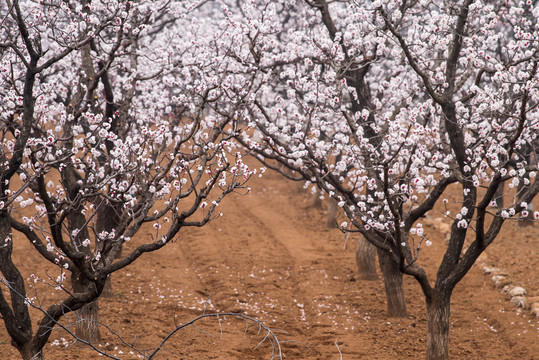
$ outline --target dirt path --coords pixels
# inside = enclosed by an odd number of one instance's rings
[[[204,311],[237,312],[263,320],[270,327],[288,332],[278,333],[279,339],[296,341],[283,344],[286,359],[338,359],[340,350],[344,359],[416,359],[423,358],[426,332],[426,317],[423,297],[414,279],[406,278],[406,294],[410,315],[409,319],[393,319],[385,317],[385,307],[381,281],[356,281],[354,260],[354,240],[350,238],[347,250],[343,250],[344,236],[337,230],[327,230],[324,210],[311,207],[311,196],[297,192],[296,186],[271,173],[251,182],[253,192],[246,196],[232,196],[219,206],[224,215],[203,228],[187,229],[174,244],[162,250],[157,256],[146,256],[114,277],[115,297],[101,302],[102,321],[139,348],[152,349],[178,323],[190,320]],[[453,297],[451,329],[451,353],[454,359],[539,359],[539,322],[514,308],[478,268],[474,267],[470,273],[457,287]],[[227,318],[219,322],[214,319],[200,322],[200,332],[193,328],[178,333],[167,344],[159,359],[270,359],[271,349],[267,342],[255,348],[264,335],[252,326],[246,328],[244,322]],[[518,247],[519,262],[512,264],[520,277],[526,268],[530,277],[538,277],[538,261],[536,257],[538,228],[527,228],[517,240],[512,235],[516,230],[510,227],[500,240]],[[95,359],[96,355],[79,347],[48,346],[45,353],[49,359]],[[429,273],[434,272],[444,247],[442,235],[430,228],[434,245],[421,254],[421,261]],[[103,347],[122,359],[136,359],[138,355],[119,343],[110,333],[105,333]],[[4,329],[0,326],[0,354],[7,359],[16,358]],[[501,244],[488,255],[493,259],[512,265]],[[56,331],[52,339],[67,337],[60,331]],[[24,271],[35,271],[30,265]]]

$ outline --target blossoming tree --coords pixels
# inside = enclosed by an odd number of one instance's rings
[[[56,1],[42,2],[7,0],[1,3],[0,60],[1,126],[2,146],[0,152],[0,271],[3,275],[0,293],[0,313],[14,345],[25,359],[39,359],[53,328],[64,315],[78,310],[77,328],[72,330],[82,342],[95,343],[99,338],[96,303],[110,274],[129,265],[143,254],[159,250],[174,240],[184,226],[202,226],[218,215],[217,206],[224,197],[234,191],[241,191],[253,171],[241,161],[241,156],[230,139],[237,125],[235,114],[251,90],[256,72],[247,72],[241,60],[227,55],[240,39],[225,24],[196,21],[212,14],[214,7],[200,7],[200,1]],[[33,275],[34,282],[52,285],[61,293],[60,300],[44,302],[27,294],[27,285],[12,258],[14,236],[12,229],[24,235],[44,261],[58,266],[58,278],[40,279]],[[154,227],[154,235],[132,245],[130,241],[147,222]],[[43,315],[35,330],[28,307],[40,308]]]
[[[428,319],[426,358],[430,360],[449,359],[449,319],[451,293],[482,252],[495,240],[504,223],[509,220],[522,221],[531,215],[531,203],[539,191],[539,184],[536,179],[539,125],[538,27],[539,7],[531,1],[486,2],[469,0],[457,1],[346,1],[307,0],[292,2],[271,2],[276,30],[263,38],[253,38],[250,47],[255,54],[252,68],[269,69],[259,79],[260,89],[246,106],[242,116],[249,126],[238,139],[265,163],[293,177],[309,180],[338,201],[349,222],[400,272],[413,276],[420,284],[425,297]],[[445,201],[444,194],[450,185],[462,195],[454,201],[460,210],[455,214],[445,213],[452,226],[444,256],[433,281],[421,266],[420,251],[432,242],[420,219],[439,201]],[[498,190],[504,182],[509,184],[505,193]],[[505,202],[496,201],[502,195]]]

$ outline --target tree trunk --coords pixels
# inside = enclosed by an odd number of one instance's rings
[[[106,280],[101,296],[101,297],[106,298],[112,298],[114,294],[112,286],[111,277],[111,275],[109,275]]]
[[[406,305],[405,301],[403,285],[403,276],[397,264],[387,252],[381,249],[377,249],[380,267],[384,278],[388,315],[391,317],[407,317]]]
[[[40,350],[36,351],[33,347],[31,343],[28,343],[27,346],[18,349],[21,356],[23,360],[44,360],[44,358],[42,350]]]
[[[501,182],[496,190],[494,197],[494,199],[496,203],[498,209],[503,209],[504,205],[504,182]]]
[[[32,324],[27,305],[25,301],[26,297],[25,281],[16,266],[12,261],[13,243],[13,236],[11,226],[11,221],[7,210],[3,208],[0,212],[0,272],[3,282],[0,286],[6,286],[7,290],[6,294],[9,294],[11,301],[4,297],[4,290],[0,287],[0,317],[3,321],[6,329],[10,336],[12,344],[17,348],[25,360],[31,359],[32,349]]]
[[[75,335],[80,339],[92,343],[99,343],[101,339],[99,331],[98,318],[98,306],[97,299],[91,303],[85,305],[74,312],[75,318]],[[69,227],[70,230],[79,229],[78,235],[70,237],[73,245],[88,256],[91,256],[90,247],[82,245],[83,239],[89,239],[88,229],[85,224],[86,218],[77,208],[72,213],[68,215]],[[80,269],[75,268],[71,270],[71,283],[74,294],[78,294],[86,293],[94,284],[83,276],[80,272]]]
[[[87,224],[86,216],[83,211],[83,207],[80,202],[79,191],[81,176],[74,168],[72,164],[68,164],[64,171],[60,174],[69,199],[73,203],[73,207],[67,216],[71,244],[75,249],[89,257],[93,255],[90,246],[85,245],[85,241],[90,239]],[[89,303],[74,312],[75,318],[75,335],[80,339],[92,343],[96,343],[100,342],[99,326],[97,322],[98,318],[98,312],[97,299],[93,303]],[[78,294],[86,293],[94,284],[82,275],[80,269],[76,268],[71,269],[71,283],[73,293]],[[65,134],[67,137],[72,132],[67,123]]]
[[[357,242],[356,253],[356,261],[359,275],[359,279],[364,280],[374,280],[378,279],[378,275],[376,271],[376,247],[368,241],[361,235]]]
[[[85,305],[74,312],[75,316],[75,330],[74,332],[77,338],[93,344],[98,344],[101,340],[99,325],[98,300],[92,302]],[[71,280],[74,293],[83,293],[87,291],[90,286],[95,286],[93,283],[86,281],[78,271],[73,270]]]
[[[109,204],[106,200],[102,200],[105,202],[99,206],[97,211],[96,228],[98,234],[102,232],[110,233],[116,229],[120,221],[118,213],[117,205],[113,205]],[[102,296],[110,298],[114,295],[111,279],[111,275],[109,275],[106,280],[105,285],[103,289]],[[120,251],[117,257],[121,257],[121,249]],[[103,252],[102,256],[107,256],[107,254]]]
[[[320,198],[320,194],[317,190],[314,194],[313,192],[313,198],[312,207],[317,209],[322,207],[322,201]]]
[[[336,228],[338,227],[337,220],[337,200],[332,197],[329,197],[328,206],[328,211],[327,224],[328,228]]]
[[[101,339],[99,327],[99,323],[98,302],[94,301],[84,306],[76,312],[77,319],[76,317],[75,333],[78,338],[92,344],[97,344],[101,342]]]
[[[427,303],[428,318],[426,360],[444,360],[449,359],[449,328],[450,306],[450,295],[436,293],[431,301]]]

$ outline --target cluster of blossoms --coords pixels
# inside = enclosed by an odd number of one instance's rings
[[[252,61],[251,68],[264,69],[272,63],[272,74],[261,73],[257,80],[260,85],[258,93],[248,101],[243,115],[250,130],[243,132],[239,141],[259,154],[260,159],[277,168],[283,167],[318,186],[337,200],[355,226],[365,234],[374,229],[382,238],[402,231],[401,221],[410,230],[413,223],[407,220],[414,209],[437,199],[448,184],[459,181],[463,186],[463,198],[470,198],[456,218],[457,226],[466,230],[475,214],[472,209],[481,202],[476,192],[481,187],[500,187],[505,182],[516,196],[504,196],[499,190],[493,198],[496,208],[493,215],[503,218],[529,214],[529,208],[520,204],[536,177],[539,124],[539,92],[536,53],[530,43],[539,37],[536,21],[539,8],[523,3],[493,4],[471,3],[464,37],[457,55],[449,53],[458,17],[440,3],[426,2],[403,4],[390,1],[333,3],[272,2],[268,5],[275,17],[274,32],[254,36],[251,47],[256,50],[263,49]],[[283,20],[291,14],[301,20],[290,24]],[[515,199],[509,204],[503,204],[500,198]]]
[[[78,3],[62,2],[39,5],[31,2],[16,3],[21,12],[30,16],[26,25],[30,39],[39,39],[42,54],[35,65],[39,75],[33,85],[33,124],[27,136],[22,163],[18,171],[22,186],[15,190],[6,188],[2,206],[22,215],[23,222],[31,232],[51,226],[49,216],[51,212],[65,218],[77,212],[87,220],[63,230],[75,247],[97,252],[96,242],[122,243],[135,234],[143,222],[161,220],[166,214],[172,221],[159,221],[159,227],[166,223],[171,229],[178,225],[178,219],[189,216],[192,205],[210,204],[214,209],[225,194],[242,185],[256,172],[246,165],[231,138],[235,133],[242,100],[251,93],[254,83],[246,62],[252,58],[238,25],[230,18],[227,6],[200,6],[198,1],[132,3],[102,0],[84,6]],[[21,92],[29,63],[16,49],[26,49],[25,39],[14,26],[3,36],[2,43],[10,44],[2,54],[0,83],[5,99],[0,106],[2,117],[13,124],[15,130],[3,129],[3,157],[6,162],[13,156],[26,108]],[[101,235],[91,236],[82,227],[98,222],[98,213],[108,206],[114,207],[117,228],[100,231]],[[51,242],[49,237],[46,244],[47,251],[67,256],[57,237]],[[252,31],[265,27],[263,20],[253,19],[249,26]],[[201,19],[206,17],[219,19],[210,25]],[[26,209],[33,205],[36,211],[31,217]],[[237,51],[237,60],[230,56],[230,49]],[[5,20],[12,25],[16,17]]]
[[[256,7],[272,9],[274,32],[260,33],[249,38],[254,55],[249,68],[261,70],[255,80],[257,92],[246,99],[242,115],[247,125],[237,140],[256,154],[260,161],[291,179],[312,183],[335,200],[346,216],[345,231],[359,231],[369,243],[376,246],[385,278],[388,309],[397,309],[401,317],[406,315],[401,273],[412,275],[420,284],[426,300],[428,314],[427,359],[448,359],[448,314],[451,292],[479,256],[495,239],[507,219],[530,220],[533,200],[539,192],[536,176],[539,166],[539,76],[538,72],[539,6],[531,1],[492,2],[465,0],[450,2],[438,0],[414,1],[267,1],[259,0]],[[421,245],[431,245],[428,235],[418,221],[432,209],[450,185],[460,194],[455,197],[456,217],[446,210],[447,221],[453,221],[446,251],[433,283],[417,261]],[[358,254],[358,259],[372,257],[372,253]]]
[[[80,273],[85,281],[99,285],[85,288],[93,297],[108,275],[134,261],[140,254],[166,246],[183,226],[200,226],[211,220],[220,201],[257,173],[244,162],[243,151],[254,153],[268,168],[275,168],[291,178],[307,180],[336,200],[354,229],[392,256],[402,270],[419,278],[427,295],[432,289],[416,262],[420,243],[430,244],[418,219],[432,208],[450,184],[459,184],[463,199],[454,221],[447,260],[456,259],[460,266],[446,266],[447,284],[461,277],[481,252],[495,239],[505,219],[532,214],[531,204],[538,191],[539,78],[537,52],[539,8],[528,1],[489,2],[466,0],[455,3],[438,0],[406,2],[394,1],[259,0],[237,1],[164,0],[154,1],[95,0],[85,4],[73,1],[13,1],[0,3],[5,17],[0,25],[0,107],[2,146],[0,150],[0,221],[0,234],[10,234],[12,227],[25,235],[41,255],[52,263]],[[154,224],[155,237],[119,260],[120,248],[146,224]],[[475,229],[475,241],[466,255],[460,256],[468,229]],[[12,252],[11,241],[6,241],[0,251]],[[46,316],[41,328],[52,325]]]
[[[0,108],[2,145],[0,149],[0,224],[2,234],[11,234],[13,229],[24,234],[39,253],[63,272],[55,282],[60,290],[67,271],[74,273],[72,285],[81,296],[65,291],[70,308],[76,308],[98,297],[109,274],[128,265],[142,254],[159,249],[172,241],[183,226],[201,226],[220,214],[215,210],[226,195],[244,189],[249,178],[257,172],[242,160],[244,152],[232,139],[240,130],[239,124],[244,102],[254,91],[256,74],[248,66],[253,57],[247,41],[249,34],[244,29],[274,31],[264,18],[271,18],[271,12],[240,27],[229,15],[228,7],[236,2],[205,3],[198,0],[152,1],[97,0],[89,2],[61,1],[36,2],[15,0],[0,3],[3,19],[0,25]],[[157,231],[154,238],[126,246],[121,257],[121,249],[146,224],[154,224]],[[62,314],[50,313],[44,307],[45,317],[38,332],[50,329]],[[7,258],[13,250],[12,241],[0,244]],[[48,335],[40,334],[35,341],[46,343]],[[4,265],[12,270],[16,267],[10,262]],[[24,295],[24,287],[15,291]],[[10,283],[23,284],[10,278]]]

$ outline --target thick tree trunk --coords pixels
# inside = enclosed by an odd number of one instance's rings
[[[98,306],[98,302],[94,301],[84,306],[76,312],[77,316],[75,328],[75,333],[78,338],[93,344],[97,344],[101,342],[100,332],[98,323],[99,319]]]
[[[361,235],[357,242],[356,253],[356,261],[359,275],[359,279],[364,280],[374,280],[378,279],[378,275],[376,271],[376,247],[368,241]]]
[[[332,197],[329,197],[328,206],[328,211],[327,224],[328,228],[336,228],[338,227],[337,220],[337,200]]]
[[[392,258],[385,250],[377,249],[380,267],[384,278],[388,315],[391,317],[407,317],[406,305],[405,301],[403,285],[403,275],[400,270],[397,263]]]
[[[74,312],[75,318],[75,335],[80,339],[95,344],[101,341],[98,322],[98,306],[97,299],[93,302],[85,305]],[[91,257],[91,251],[89,246],[83,246],[83,241],[90,238],[86,224],[85,215],[76,210],[68,216],[69,224],[69,229],[79,229],[79,233],[71,238],[72,244],[76,246],[82,252]],[[71,274],[71,281],[72,289],[75,294],[80,294],[85,293],[95,285],[80,273],[80,269],[74,268]]]
[[[450,307],[450,294],[444,294],[436,293],[430,303],[427,303],[428,318],[426,360],[444,360],[449,359],[449,329]]]
[[[98,344],[101,340],[99,324],[98,301],[97,300],[83,306],[83,307],[75,311],[75,335],[80,339],[93,344]],[[87,291],[90,286],[95,286],[93,283],[86,281],[78,272],[74,270],[71,278],[73,290],[74,293],[83,293]]]
[[[106,280],[101,297],[105,298],[109,298],[113,297],[114,293],[112,286],[111,277],[111,275],[109,275]]]
[[[28,345],[22,348],[18,349],[21,356],[23,360],[44,360],[43,352],[41,350],[37,350],[37,352],[32,346],[30,342]]]

